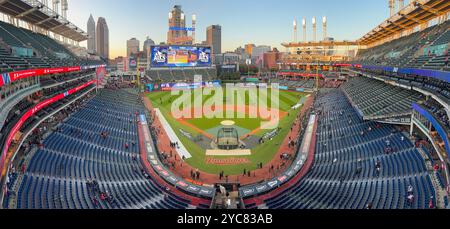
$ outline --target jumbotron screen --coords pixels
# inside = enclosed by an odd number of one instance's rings
[[[151,66],[154,67],[204,67],[211,66],[211,47],[181,46],[152,46],[151,51]]]

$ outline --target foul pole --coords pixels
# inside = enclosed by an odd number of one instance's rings
[[[140,88],[140,73],[139,62],[139,58],[137,58],[137,65],[136,70],[137,68],[136,77],[136,85],[138,89],[139,92]]]

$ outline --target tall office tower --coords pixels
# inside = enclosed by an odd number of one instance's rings
[[[101,17],[100,17],[97,22],[96,35],[97,43],[96,47],[98,55],[104,58],[109,59],[109,31],[105,18]]]
[[[148,37],[147,38],[144,42],[143,47],[143,52],[146,54],[147,58],[150,54],[150,49],[152,45],[155,45],[155,42],[151,39]]]
[[[140,50],[140,41],[135,38],[133,38],[127,41],[127,56],[129,57],[134,54],[137,54]]]
[[[167,36],[167,43],[170,44],[176,44],[178,43],[180,39],[188,37],[188,31],[183,29],[186,28],[186,24],[185,15],[183,11],[181,10],[181,6],[179,5],[175,5],[171,12],[169,12],[169,30]]]
[[[94,53],[96,52],[96,28],[95,21],[92,15],[93,14],[91,14],[88,20],[87,24],[88,42],[87,40],[88,50],[89,52]]]
[[[207,43],[212,49],[212,53],[214,54],[218,54],[222,53],[221,50],[221,26],[219,25],[212,25],[207,28]]]

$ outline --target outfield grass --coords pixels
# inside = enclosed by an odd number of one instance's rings
[[[208,173],[216,174],[223,170],[227,175],[241,174],[243,169],[252,170],[256,169],[259,162],[265,164],[271,161],[278,150],[282,142],[289,132],[292,124],[295,120],[300,109],[292,110],[291,107],[298,103],[302,97],[306,96],[306,94],[297,92],[285,91],[280,91],[280,96],[279,107],[280,111],[288,112],[290,114],[283,117],[280,121],[279,125],[281,132],[271,141],[260,145],[252,150],[252,155],[248,156],[240,156],[240,157],[249,159],[252,164],[240,165],[231,165],[219,166],[205,163],[205,150],[180,133],[179,129],[189,132],[195,137],[200,134],[193,128],[182,124],[171,115],[171,109],[172,103],[179,95],[172,96],[170,92],[154,92],[147,94],[148,98],[152,101],[152,106],[159,109],[172,127],[179,138],[193,157],[185,161],[192,166]],[[187,121],[200,129],[205,130],[212,128],[220,124],[224,119],[216,118],[211,119],[204,118],[190,119]],[[258,128],[260,124],[261,118],[252,118],[240,119],[225,119],[234,121],[239,126],[251,130]],[[271,130],[261,130],[255,135],[260,136]],[[213,95],[203,97],[203,103]],[[217,156],[213,158],[227,158],[227,156]],[[192,101],[199,98],[194,98],[193,92],[191,97]],[[248,96],[246,96],[246,106],[249,102]],[[272,102],[268,101],[269,108]]]

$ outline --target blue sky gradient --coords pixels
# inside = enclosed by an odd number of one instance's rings
[[[121,55],[125,55],[126,49],[126,40],[135,37],[141,41],[141,46],[147,35],[158,43],[166,40],[168,25],[168,13],[175,4],[181,5],[187,17],[190,26],[192,13],[197,15],[197,25],[196,40],[201,41],[206,40],[206,27],[213,24],[218,24],[222,26],[222,41],[223,51],[231,51],[247,43],[254,43],[258,45],[269,45],[283,50],[280,43],[293,40],[292,22],[295,17],[300,25],[302,17],[306,17],[308,25],[308,39],[312,39],[311,19],[315,15],[320,23],[322,16],[328,16],[328,36],[333,37],[338,40],[356,40],[382,22],[388,17],[389,12],[386,0],[234,0],[100,0],[71,0],[69,4],[68,18],[79,27],[86,31],[86,24],[90,13],[96,19],[101,16],[106,18],[110,32],[110,48],[111,58]],[[318,37],[322,38],[322,28],[321,23],[318,27]],[[301,27],[299,26],[298,39],[302,38]]]

